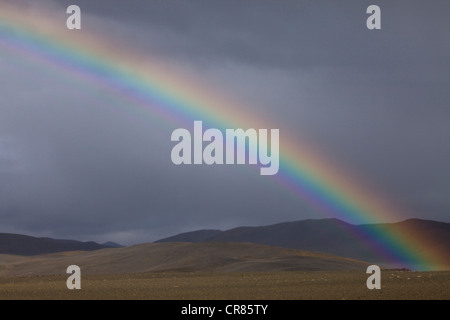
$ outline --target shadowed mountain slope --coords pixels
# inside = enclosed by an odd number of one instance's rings
[[[99,244],[95,242],[83,242],[72,240],[63,240],[47,238],[40,238],[29,236],[16,234],[0,233],[0,254],[4,254],[23,255],[27,256],[67,251],[75,251],[79,250],[86,251],[97,250],[105,248],[109,248],[113,246],[106,244]]]
[[[323,252],[383,265],[388,263],[385,257],[373,249],[373,242],[367,235],[373,233],[389,231],[395,235],[401,232],[404,239],[411,239],[420,234],[421,238],[433,239],[432,248],[428,247],[416,248],[419,254],[427,250],[438,251],[448,255],[448,263],[450,267],[450,223],[432,221],[416,219],[410,219],[403,222],[384,224],[353,225],[337,219],[323,219],[321,220],[307,220],[281,223],[272,225],[257,227],[240,227],[220,232],[215,231],[210,237],[201,237],[208,232],[202,231],[185,233],[156,241],[157,243],[178,241],[176,239],[183,239],[183,241],[196,242],[199,237],[203,241],[247,242],[312,251]]]

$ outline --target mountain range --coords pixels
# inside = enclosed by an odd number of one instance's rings
[[[247,242],[296,249],[327,253],[377,264],[384,265],[388,264],[386,257],[372,248],[373,242],[366,236],[378,230],[388,230],[392,234],[403,233],[403,238],[410,239],[420,234],[422,238],[433,239],[433,248],[417,248],[419,254],[423,253],[423,250],[430,250],[447,253],[447,262],[450,267],[450,223],[416,219],[411,219],[396,223],[353,225],[337,219],[321,219],[319,220],[308,220],[280,223],[266,226],[254,227],[239,227],[224,231],[216,230],[201,230],[184,233],[156,241],[156,243],[167,242]]]
[[[69,251],[89,251],[107,248],[121,247],[121,245],[111,242],[100,244],[92,241],[84,242],[73,240],[67,240],[55,239],[44,237],[34,237],[25,235],[5,233],[0,233],[0,254],[7,254],[28,256],[51,253]]]
[[[155,257],[177,255],[181,257],[169,267],[183,270],[182,261],[189,262],[191,266],[204,267],[204,260],[208,261],[213,259],[207,256],[216,249],[227,249],[218,256],[214,254],[210,256],[219,259],[218,265],[222,264],[229,269],[238,268],[246,268],[250,262],[244,257],[249,257],[252,250],[261,251],[261,247],[253,247],[249,245],[261,245],[273,247],[274,260],[268,264],[269,251],[264,249],[268,256],[261,260],[253,260],[252,269],[258,269],[256,261],[262,262],[261,268],[279,266],[282,270],[308,268],[297,259],[286,258],[284,249],[293,249],[309,255],[325,254],[335,257],[376,264],[386,268],[401,268],[406,266],[393,264],[377,251],[373,249],[373,242],[366,236],[380,229],[395,234],[403,232],[403,239],[411,239],[420,234],[420,239],[433,239],[433,243],[428,243],[425,247],[415,248],[419,255],[427,251],[439,252],[447,258],[443,269],[450,269],[450,223],[416,219],[411,219],[396,223],[353,225],[337,219],[319,219],[288,222],[256,227],[239,227],[228,230],[199,230],[176,235],[156,241],[143,252],[156,253]],[[100,244],[92,241],[86,242],[34,237],[16,234],[0,233],[0,261],[13,261],[11,257],[46,255],[67,252],[85,252],[82,257],[90,257],[89,252],[100,252],[91,254],[101,258],[106,251],[109,260],[114,261],[113,253],[124,254],[131,262],[136,260],[129,255],[136,251],[134,246],[124,248],[120,245],[112,242]],[[140,268],[163,270],[152,261],[151,265],[144,265]],[[316,266],[320,265],[320,269],[326,269],[324,263],[329,257],[324,260],[312,264]],[[299,253],[290,252],[290,257],[294,256],[298,257]],[[187,243],[196,244],[194,247],[190,246],[186,247]],[[197,248],[206,254],[196,253]],[[160,246],[166,243],[173,243],[169,246]],[[294,263],[291,267],[287,266],[289,261]],[[201,260],[193,262],[194,256]],[[226,259],[227,252],[232,255]],[[333,262],[333,266],[339,265]]]
[[[354,270],[365,271],[368,263],[327,254],[248,243],[217,242],[175,243],[148,243],[119,248],[111,248],[89,251],[73,251],[31,256],[8,255],[0,254],[0,276],[19,276],[65,274],[68,266],[75,264],[79,266],[84,274],[123,274],[153,272],[267,272],[290,271],[323,271]]]

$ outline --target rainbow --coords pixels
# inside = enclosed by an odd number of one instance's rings
[[[163,65],[158,61],[105,35],[66,30],[64,20],[55,23],[55,12],[48,9],[33,13],[16,5],[1,3],[0,8],[0,50],[10,52],[45,66],[56,67],[59,72],[79,77],[123,97],[131,102],[129,108],[133,105],[146,110],[152,118],[157,117],[176,124],[191,125],[194,120],[202,120],[205,126],[220,128],[271,128],[266,120],[245,111],[249,109],[240,102],[234,101],[190,75]],[[330,217],[341,219],[354,224],[377,224],[360,235],[372,248],[397,265],[416,270],[432,270],[449,269],[450,263],[447,253],[432,249],[437,247],[430,236],[422,234],[420,230],[391,230],[380,223],[404,217],[403,210],[394,207],[371,189],[356,182],[349,173],[329,164],[321,154],[305,141],[289,138],[285,131],[280,130],[280,170],[273,178],[295,197],[305,201]]]

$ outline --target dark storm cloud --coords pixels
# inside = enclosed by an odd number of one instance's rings
[[[87,12],[128,24],[147,27],[147,31],[139,30],[134,36],[144,42],[154,40],[170,55],[190,55],[215,61],[229,59],[262,66],[299,67],[332,65],[362,66],[377,64],[387,68],[393,65],[418,62],[430,55],[436,58],[445,58],[448,51],[447,29],[448,25],[446,10],[449,6],[446,1],[435,1],[432,7],[424,5],[423,1],[377,1],[383,9],[383,29],[378,33],[369,33],[365,27],[366,16],[365,11],[371,1],[349,1],[342,3],[334,1],[285,1],[281,3],[274,1],[257,0],[253,1],[125,1],[78,1],[79,5]],[[72,2],[68,1],[59,1],[63,7]]]
[[[250,102],[254,110],[272,118],[274,124],[283,132],[308,138],[328,155],[330,162],[340,162],[381,189],[399,203],[411,209],[411,216],[448,221],[450,181],[448,138],[450,134],[449,88],[450,24],[447,14],[450,9],[449,1],[434,1],[432,6],[422,1],[376,1],[382,9],[382,30],[370,31],[365,27],[366,9],[374,1],[118,1],[21,1],[36,9],[43,5],[62,9],[62,17],[68,4],[78,4],[82,9],[83,32],[98,31],[158,58],[196,74],[205,81],[223,89],[224,93]],[[101,98],[110,94],[50,69],[44,71],[31,61],[0,50],[1,76],[0,137],[0,212],[3,231],[128,243],[153,240],[178,232],[201,228],[227,228],[243,224],[256,225],[298,219],[323,217],[306,204],[290,196],[276,184],[258,175],[256,170],[232,166],[176,167],[170,161],[170,134],[174,128],[120,109],[130,101]]]

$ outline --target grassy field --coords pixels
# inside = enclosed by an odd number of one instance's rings
[[[94,275],[81,276],[81,290],[68,290],[66,286],[67,275],[14,277],[0,277],[0,299],[108,299],[154,299],[175,300],[192,299],[196,300],[209,299],[213,300],[262,299],[289,300],[312,299],[316,300],[331,299],[335,300],[396,299],[421,299],[446,300],[450,299],[450,272],[405,272],[384,270],[382,274],[380,290],[370,290],[365,286],[368,275],[363,272],[347,271],[331,272],[327,271],[254,273],[188,273],[182,272]]]

